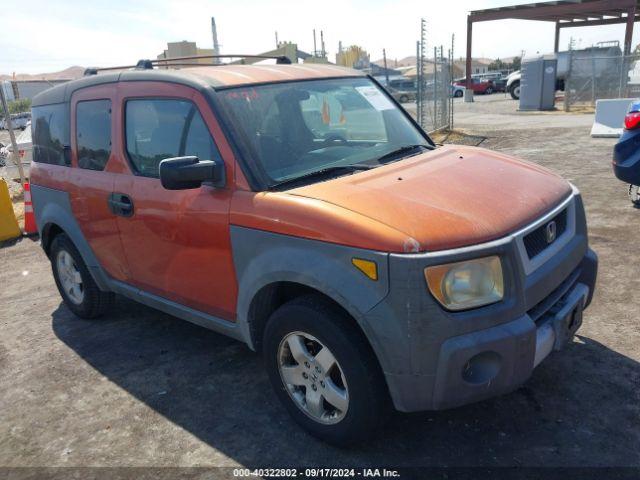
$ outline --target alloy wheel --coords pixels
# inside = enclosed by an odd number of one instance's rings
[[[81,274],[71,254],[65,250],[60,250],[56,259],[58,276],[62,287],[68,297],[74,304],[79,305],[84,301],[84,289]]]
[[[312,335],[299,331],[288,334],[281,342],[278,349],[278,367],[281,378],[289,395],[297,407],[314,420],[323,424],[334,424],[340,422],[346,414],[349,406],[349,396],[347,384],[341,367],[329,348]]]

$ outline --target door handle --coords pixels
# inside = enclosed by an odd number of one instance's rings
[[[109,210],[115,215],[126,217],[131,217],[134,212],[134,207],[132,199],[128,195],[114,192],[110,194],[108,200]]]

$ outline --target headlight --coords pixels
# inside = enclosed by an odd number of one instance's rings
[[[450,310],[463,310],[486,305],[500,301],[504,296],[504,286],[501,262],[498,255],[466,261],[428,267],[423,271],[430,291],[437,300],[446,308]]]

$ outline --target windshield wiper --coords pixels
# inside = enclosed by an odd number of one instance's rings
[[[383,161],[389,159],[417,149],[417,148],[422,147],[431,151],[433,148],[432,146],[425,144],[415,144],[411,145],[406,145],[398,148],[387,153],[383,155],[376,160],[381,163],[385,162]]]
[[[300,183],[317,178],[322,178],[334,173],[351,173],[357,171],[369,170],[376,167],[375,166],[363,164],[351,164],[353,165],[332,166],[328,167],[293,178],[279,182],[271,186],[270,189],[277,189],[284,186],[291,186],[289,185]]]

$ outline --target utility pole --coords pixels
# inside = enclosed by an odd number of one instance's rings
[[[385,73],[386,86],[389,87],[389,77],[388,73],[387,64],[386,49],[383,48],[383,58]]]
[[[5,114],[5,125],[9,132],[10,138],[12,145],[12,159],[17,166],[20,177],[21,185],[24,187],[26,181],[21,161],[20,160],[17,144],[11,120],[11,116],[9,112],[8,104],[5,96],[4,87],[2,82],[0,82],[0,95],[1,101]]]
[[[316,57],[318,56],[317,50],[316,37],[316,31],[317,30],[313,29],[313,43],[314,47],[313,56]]]
[[[275,35],[276,49],[279,48],[278,32],[276,31],[275,30]]]
[[[213,51],[214,55],[220,55],[220,47],[218,42],[216,25],[214,17],[211,17],[212,43],[213,41]],[[214,64],[218,64],[221,63],[219,58],[214,58],[213,61]]]

